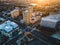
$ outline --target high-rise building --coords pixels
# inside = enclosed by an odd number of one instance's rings
[[[11,17],[14,18],[18,17],[19,15],[20,10],[17,6],[16,9],[15,8],[12,12],[11,10]]]
[[[23,12],[23,19],[25,23],[30,24],[32,19],[33,7],[30,7],[26,8]]]

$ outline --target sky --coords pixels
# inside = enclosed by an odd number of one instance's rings
[[[14,1],[18,3],[26,3],[26,1],[29,2],[34,2],[42,4],[51,3],[60,3],[60,0],[4,0],[7,1]]]

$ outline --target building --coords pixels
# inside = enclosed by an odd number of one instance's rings
[[[6,21],[2,24],[0,24],[0,30],[2,30],[8,32],[9,32],[18,27],[19,26],[15,23],[9,20],[7,21]]]
[[[15,8],[12,12],[11,10],[11,17],[14,18],[18,17],[19,15],[20,10],[17,6],[16,9]]]
[[[25,8],[25,10],[23,12],[23,19],[25,23],[30,24],[32,19],[30,18],[32,18],[33,8],[31,7],[27,7],[29,8]]]

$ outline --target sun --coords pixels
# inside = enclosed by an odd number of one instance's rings
[[[37,0],[40,2],[44,2],[44,0]]]
[[[39,0],[37,1],[42,3],[43,2],[47,3],[45,2],[49,2],[49,0]]]
[[[48,4],[52,1],[48,0],[38,0],[38,3],[41,4]]]

